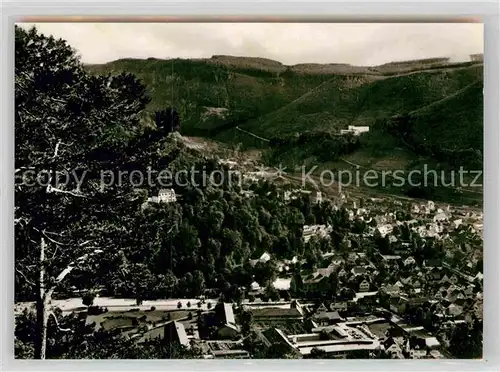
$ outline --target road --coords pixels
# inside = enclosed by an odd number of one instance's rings
[[[162,299],[150,301],[144,301],[141,306],[137,304],[135,299],[127,299],[103,297],[96,297],[94,301],[94,305],[108,308],[111,311],[124,311],[132,309],[150,310],[152,306],[155,306],[156,310],[176,310],[178,302],[181,302],[183,310],[190,309],[196,310],[201,309],[197,306],[199,299]],[[52,300],[52,306],[59,308],[64,312],[67,313],[80,310],[87,308],[83,304],[81,298],[69,298],[71,299],[56,300]],[[34,302],[23,302],[15,304],[15,313],[20,313],[26,308],[34,309]],[[207,310],[208,303],[211,303],[213,309],[218,300],[213,299],[207,299],[201,308],[203,310]],[[186,303],[191,302],[191,306],[189,309]]]

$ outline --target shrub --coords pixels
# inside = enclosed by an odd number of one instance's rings
[[[83,295],[82,299],[82,303],[86,306],[92,306],[95,298],[96,297],[94,293],[89,292],[84,295]]]

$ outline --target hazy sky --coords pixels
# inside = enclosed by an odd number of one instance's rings
[[[402,60],[436,57],[450,57],[454,60],[468,60],[468,54],[483,53],[483,25],[471,23],[412,24],[366,23],[349,24],[305,23],[37,23],[37,28],[43,33],[66,39],[80,54],[85,63],[101,63],[123,58],[207,58],[219,54],[270,58],[286,64],[309,63],[349,63],[355,65],[373,65]]]

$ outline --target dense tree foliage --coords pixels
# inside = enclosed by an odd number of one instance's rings
[[[160,129],[163,134],[167,134],[176,131],[180,131],[180,117],[178,113],[174,108],[168,108],[163,110],[157,111],[155,113],[155,122],[158,129]]]
[[[149,101],[144,86],[131,74],[92,76],[86,72],[75,53],[64,41],[42,35],[33,28],[27,31],[15,26],[15,105],[16,136],[15,147],[16,188],[15,201],[17,295],[36,298],[38,310],[38,330],[37,357],[44,357],[50,301],[54,292],[76,267],[89,266],[98,260],[105,261],[114,259],[118,251],[115,247],[123,247],[127,244],[133,218],[143,201],[132,189],[130,182],[109,181],[117,171],[136,161],[129,157],[131,139],[141,134],[140,113]]]
[[[306,131],[293,135],[271,138],[269,144],[271,148],[267,155],[267,161],[272,164],[279,164],[302,165],[305,160],[313,155],[319,163],[337,160],[340,156],[352,153],[361,147],[359,137],[350,134],[344,135],[340,135],[330,132],[316,132]]]

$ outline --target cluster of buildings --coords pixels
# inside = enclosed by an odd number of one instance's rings
[[[191,310],[191,316],[165,322],[133,334],[139,343],[152,338],[178,343],[188,348],[197,347],[205,358],[252,358],[252,354],[243,341],[246,336],[243,313],[250,317],[251,327],[263,348],[271,350],[278,344],[291,356],[297,358],[308,358],[320,355],[336,358],[421,358],[432,359],[448,357],[449,335],[448,330],[461,325],[469,326],[483,317],[482,272],[478,265],[482,258],[482,213],[468,208],[454,208],[437,204],[432,201],[407,203],[374,198],[361,201],[349,201],[344,194],[332,202],[337,210],[340,206],[346,208],[350,220],[364,223],[363,232],[349,232],[345,238],[345,251],[323,252],[319,263],[311,267],[304,258],[294,257],[290,260],[276,260],[271,253],[265,252],[258,258],[250,261],[251,267],[274,260],[278,271],[273,284],[280,295],[280,301],[270,302],[258,298],[266,291],[255,281],[243,289],[249,299],[238,305],[220,302],[212,310]],[[440,259],[423,259],[416,248],[416,237],[425,243],[428,239],[450,244]],[[333,228],[329,225],[304,225],[303,240],[307,245],[314,236],[317,240],[329,239]],[[302,193],[308,193],[316,203],[327,200],[319,191],[292,190],[283,192],[284,201],[294,200]],[[382,238],[388,242],[389,252],[368,250],[360,241],[375,240]],[[148,199],[149,203],[168,203],[177,200],[173,190],[160,190],[157,196]],[[297,288],[297,267],[300,267],[300,296],[291,296],[292,287]],[[351,127],[347,130],[358,134],[368,131],[368,127]],[[467,258],[458,265],[454,259],[457,250]],[[253,174],[259,178],[268,176],[263,174]]]
[[[305,296],[312,293],[315,298],[327,298],[326,293],[331,290],[332,276],[337,286],[336,299],[325,308],[319,309],[312,318],[305,316],[304,320],[314,320],[314,325],[308,333],[287,335],[285,330],[280,333],[295,349],[299,355],[306,356],[314,348],[320,348],[323,352],[344,356],[355,350],[363,350],[373,354],[384,352],[395,358],[440,358],[447,341],[446,329],[462,325],[470,326],[475,320],[483,321],[482,270],[477,266],[482,257],[482,213],[466,208],[453,208],[449,206],[437,206],[433,201],[404,205],[399,201],[389,208],[380,208],[381,200],[373,199],[371,205],[359,209],[354,202],[348,209],[349,218],[364,220],[368,225],[363,237],[374,236],[377,232],[395,246],[393,254],[376,253],[369,256],[359,247],[349,244],[350,253],[329,252],[323,254],[323,263],[312,272],[304,271],[302,277],[302,287]],[[343,343],[336,339],[342,332],[342,315],[346,318],[351,314],[373,317],[383,309],[385,321],[376,316],[368,327],[376,328],[386,323],[389,315],[389,332],[385,332],[375,339],[371,335],[359,342],[349,339]],[[429,238],[444,241],[463,235],[464,246],[453,243],[443,259],[424,259],[412,255],[411,242],[404,239],[397,230],[406,225],[411,233],[424,239]],[[308,242],[312,236],[328,239],[332,227],[327,225],[305,225],[303,231],[304,242]],[[467,260],[458,266],[450,262],[454,249],[467,253]],[[287,319],[279,315],[283,310],[267,310],[277,319]],[[282,284],[288,273],[283,271],[275,282]],[[318,332],[323,327],[334,332],[325,339],[325,328]],[[290,285],[284,287],[275,285],[278,290],[289,289]],[[425,329],[434,329],[433,335]],[[294,257],[295,262],[305,262]]]
[[[252,324],[255,334],[263,349],[268,350],[280,345],[290,355],[296,358],[307,358],[314,354],[314,350],[320,350],[332,358],[368,357],[377,356],[384,353],[393,358],[417,357],[438,358],[443,356],[438,350],[440,345],[438,341],[417,327],[410,327],[396,316],[388,317],[381,314],[357,317],[348,317],[345,309],[339,310],[336,303],[316,305],[309,303],[304,303],[294,300],[289,302],[265,303],[245,303],[238,313],[245,312],[251,316]],[[237,321],[232,304],[219,302],[213,310],[205,311],[198,311],[196,316],[192,318],[186,317],[159,323],[153,326],[139,325],[124,327],[123,332],[140,344],[159,339],[166,344],[178,344],[187,350],[196,348],[205,359],[250,358],[252,354],[244,347],[241,320]]]

